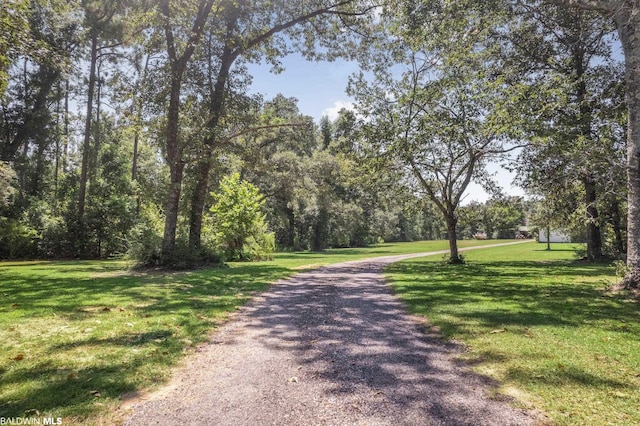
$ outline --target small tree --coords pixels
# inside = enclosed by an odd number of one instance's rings
[[[265,202],[258,188],[249,182],[242,180],[237,172],[221,180],[219,193],[211,193],[214,201],[210,211],[212,215],[210,219],[211,226],[208,237],[224,252],[226,260],[258,260],[269,258],[275,247],[275,241],[273,233],[268,232],[262,208]]]
[[[462,263],[457,244],[458,209],[465,192],[472,181],[487,185],[490,180],[485,167],[487,161],[515,148],[508,137],[505,113],[501,106],[503,97],[484,47],[489,34],[489,23],[477,11],[468,12],[455,1],[440,8],[407,8],[409,13],[398,21],[390,14],[387,27],[390,34],[384,49],[372,49],[371,70],[375,77],[374,82],[364,73],[352,80],[350,90],[356,101],[356,108],[362,117],[362,132],[370,145],[374,156],[391,158],[405,170],[405,182],[425,195],[437,208],[446,224],[450,253],[450,264]],[[416,14],[427,14],[413,32]],[[416,30],[428,27],[429,31],[423,33]]]

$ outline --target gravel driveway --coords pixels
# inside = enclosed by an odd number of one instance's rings
[[[491,381],[477,375],[453,360],[458,350],[455,346],[427,334],[418,321],[407,315],[403,304],[392,295],[380,272],[384,264],[422,254],[371,259],[334,265],[303,273],[277,283],[242,310],[194,354],[190,356],[166,389],[133,405],[126,425],[452,425],[522,425],[535,423],[534,414],[510,407],[507,403],[488,397]]]

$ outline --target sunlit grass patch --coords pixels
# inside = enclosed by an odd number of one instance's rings
[[[461,356],[482,373],[492,376],[502,384],[502,391],[545,411],[557,424],[640,424],[640,310],[638,304],[622,294],[611,294],[606,290],[616,279],[609,265],[592,265],[574,260],[571,246],[557,244],[552,251],[545,251],[541,245],[532,244],[495,248],[467,253],[468,264],[460,266],[445,265],[432,258],[406,261],[390,266],[387,271],[396,291],[407,303],[413,312],[424,316],[447,337],[464,343],[468,350]]]

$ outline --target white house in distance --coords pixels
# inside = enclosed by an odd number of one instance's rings
[[[554,243],[567,243],[571,242],[570,236],[565,232],[561,230],[553,229],[548,232],[544,229],[540,229],[538,237],[538,243],[548,243],[546,242]],[[548,234],[548,240],[546,239]]]

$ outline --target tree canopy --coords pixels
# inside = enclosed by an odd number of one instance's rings
[[[509,161],[520,185],[555,217],[586,241],[588,259],[626,256],[631,271],[640,268],[640,189],[637,184],[640,109],[637,94],[640,57],[634,23],[640,15],[636,3],[589,1],[471,1],[451,2],[428,0],[325,0],[281,2],[204,0],[147,2],[97,1],[76,3],[11,0],[0,4],[0,213],[3,225],[0,251],[4,257],[101,257],[127,253],[153,264],[173,264],[181,254],[212,259],[211,251],[236,250],[236,246],[215,244],[211,208],[223,201],[215,197],[233,175],[257,188],[263,196],[246,196],[261,205],[265,226],[254,226],[265,236],[271,231],[276,248],[290,250],[369,245],[380,241],[449,238],[452,262],[458,261],[456,239],[484,232],[488,238],[508,235],[535,216],[532,206],[501,193],[486,167],[490,162]],[[296,99],[280,95],[270,100],[250,92],[250,64],[266,60],[277,73],[283,57],[294,52],[316,62],[342,57],[359,61],[362,71],[352,77],[349,91],[356,103],[354,110],[342,110],[335,121],[325,117],[316,122],[299,110]],[[487,203],[462,205],[470,182],[482,184],[493,196]],[[625,61],[614,53],[621,44]]]

